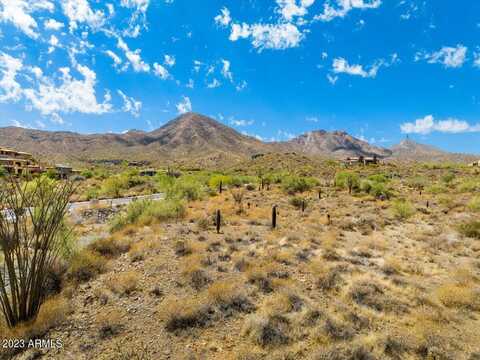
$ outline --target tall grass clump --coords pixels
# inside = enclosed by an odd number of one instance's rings
[[[480,239],[480,221],[476,220],[475,220],[460,224],[458,228],[460,232],[460,233],[467,237],[478,239]]]
[[[189,201],[193,201],[201,199],[205,193],[204,187],[201,182],[194,178],[195,177],[181,177],[175,180],[173,184],[166,190],[167,198],[172,199],[177,199]]]
[[[415,214],[415,209],[411,203],[409,201],[405,200],[397,200],[392,203],[392,207],[391,207],[393,215],[398,219],[404,220],[409,218]]]
[[[127,207],[126,211],[118,215],[112,220],[111,227],[111,231],[117,231],[128,225],[132,225],[136,224],[141,225],[149,225],[153,223],[161,222],[173,219],[178,219],[184,217],[186,209],[183,201],[177,199],[167,198],[168,199],[158,201],[142,200],[131,202]]]
[[[467,205],[470,210],[474,212],[480,212],[480,196],[476,196],[469,201],[468,205]]]
[[[6,210],[0,212],[0,246],[3,253],[3,269],[0,273],[0,299],[1,309],[8,327],[13,327],[20,323],[26,322],[35,318],[47,296],[48,274],[66,253],[65,249],[69,247],[68,242],[70,238],[65,230],[64,219],[70,197],[75,191],[71,182],[57,182],[41,177],[26,184],[14,178],[9,178],[3,182],[0,191],[0,203]]]

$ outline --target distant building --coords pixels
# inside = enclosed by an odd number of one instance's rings
[[[42,169],[31,154],[24,152],[20,152],[13,150],[5,148],[0,148],[0,166],[4,168],[7,172],[13,175],[19,175],[27,173],[33,174],[34,173],[41,173]]]
[[[479,160],[477,161],[476,161],[472,163],[469,164],[470,167],[480,167],[480,160]]]
[[[158,172],[154,169],[143,169],[145,170],[141,170],[139,173],[140,176],[149,176],[151,177],[156,175],[157,173]]]
[[[74,172],[72,167],[67,165],[57,164],[54,168],[57,174],[60,179],[66,179],[70,177]]]
[[[363,165],[378,164],[379,162],[378,158],[375,154],[373,157],[366,157],[362,156],[356,157],[348,157],[342,162],[346,165],[352,165],[359,164]]]

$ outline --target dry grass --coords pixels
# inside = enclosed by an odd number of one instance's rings
[[[166,330],[172,332],[184,330],[191,328],[205,326],[209,320],[209,311],[210,307],[202,301],[196,298],[186,298],[182,299],[174,298],[168,298],[163,301],[159,308],[160,317],[164,322]]]
[[[72,258],[68,272],[68,278],[76,283],[80,283],[88,281],[92,279],[99,274],[107,270],[105,259],[94,253],[89,250],[83,250],[78,253]]]
[[[101,339],[106,339],[118,335],[122,331],[125,322],[123,313],[119,311],[115,310],[107,313],[101,313],[97,316],[95,320],[98,328],[98,334]]]
[[[108,281],[107,287],[114,293],[120,295],[128,295],[132,293],[138,289],[139,279],[139,273],[132,271],[121,273],[117,275],[112,276]]]

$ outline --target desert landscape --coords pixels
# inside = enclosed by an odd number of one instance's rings
[[[343,133],[320,132],[291,144],[265,144],[226,128],[199,114],[187,114],[167,124],[157,132],[173,131],[167,141],[152,142],[155,146],[174,147],[178,154],[198,153],[197,146],[209,155],[203,160],[187,159],[155,163],[155,173],[140,176],[141,171],[124,161],[119,164],[92,164],[87,157],[69,159],[83,165],[80,172],[66,180],[56,180],[52,172],[24,178],[33,187],[46,182],[55,189],[62,183],[73,184],[68,200],[79,204],[66,209],[65,225],[69,230],[58,256],[46,271],[44,287],[46,294],[38,313],[31,321],[2,325],[2,339],[41,339],[61,342],[62,347],[34,348],[2,348],[4,358],[27,359],[304,359],[476,359],[480,357],[480,185],[480,167],[459,161],[459,157],[406,140],[392,150],[377,148]],[[378,163],[369,164],[341,161],[352,156],[378,156]],[[19,131],[16,143],[28,130],[8,128],[1,131]],[[64,138],[63,146],[70,147],[73,135]],[[206,129],[212,128],[222,133],[214,138]],[[434,161],[422,161],[431,151]],[[335,146],[335,152],[327,156],[328,146]],[[11,186],[2,187],[3,200]],[[330,145],[341,137],[343,146]],[[131,199],[124,203],[113,203],[114,199]],[[45,140],[60,135],[44,133]],[[2,232],[2,246],[5,251],[6,237]],[[215,170],[213,159],[222,159]],[[2,181],[6,184],[11,181],[5,173]],[[207,147],[210,138],[216,146]],[[22,149],[32,151],[26,142]]]

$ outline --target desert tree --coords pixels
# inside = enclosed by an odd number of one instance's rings
[[[237,206],[237,213],[240,214],[243,212],[243,201],[245,193],[243,189],[238,189],[240,190],[233,190],[231,191],[234,201]]]
[[[59,182],[53,181],[45,177],[41,177],[29,182],[8,176],[0,185],[0,245],[3,255],[3,262],[0,266],[0,304],[6,323],[10,327],[34,319],[47,295],[49,271],[53,268],[68,247],[69,234],[65,229],[64,217],[67,211],[69,199],[74,190],[71,182],[67,181]]]

